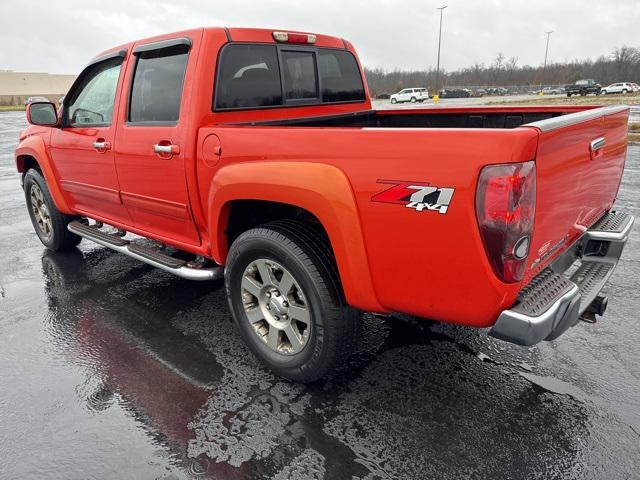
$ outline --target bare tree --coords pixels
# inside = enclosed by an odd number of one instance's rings
[[[626,81],[640,83],[640,47],[621,46],[614,49],[608,57],[603,56],[596,59],[571,60],[563,63],[548,63],[544,76],[544,83],[550,85],[561,85],[572,83],[581,78],[592,78],[605,85],[616,82]],[[542,75],[542,67],[520,66],[518,57],[512,56],[508,58],[500,51],[490,66],[477,62],[470,66],[456,71],[441,71],[442,84],[446,87],[486,87],[539,85]],[[381,69],[370,70],[366,68],[366,75],[372,94],[393,93],[403,88],[412,87],[422,87],[433,88],[435,81],[435,70],[421,71],[385,71]]]

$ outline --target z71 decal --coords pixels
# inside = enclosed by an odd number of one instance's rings
[[[455,189],[451,188],[442,188],[423,183],[386,180],[378,180],[378,183],[392,184],[391,187],[373,196],[371,200],[377,202],[402,204],[407,208],[411,208],[417,211],[436,211],[442,214],[446,214],[451,202]]]

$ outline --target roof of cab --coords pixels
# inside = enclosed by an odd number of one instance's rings
[[[312,34],[316,36],[316,42],[312,45],[320,47],[348,49],[348,42],[341,38],[310,32],[306,32],[295,30],[281,29],[222,27],[205,27],[174,32],[170,32],[156,36],[139,39],[105,50],[94,56],[92,62],[96,59],[100,58],[106,55],[124,50],[129,51],[134,44],[149,43],[172,38],[183,37],[190,37],[202,34],[203,30],[220,32],[224,31],[229,41],[234,42],[276,43],[273,37],[273,32],[282,32],[306,34]]]

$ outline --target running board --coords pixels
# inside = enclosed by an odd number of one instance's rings
[[[115,234],[111,234],[100,231],[97,227],[88,225],[79,221],[72,221],[67,225],[68,231],[118,252],[185,279],[199,281],[206,281],[219,279],[223,277],[224,271],[223,267],[219,266],[208,268],[199,268],[190,266],[189,262],[167,255],[163,253],[141,245],[134,244]]]

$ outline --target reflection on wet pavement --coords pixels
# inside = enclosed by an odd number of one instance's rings
[[[244,346],[230,318],[221,283],[188,282],[87,243],[71,254],[46,253],[31,232],[16,176],[11,171],[11,153],[7,133],[23,120],[0,115],[0,191],[7,204],[0,227],[3,264],[0,271],[0,453],[0,478],[152,478],[285,479],[632,478],[640,464],[640,416],[639,360],[638,283],[640,241],[636,232],[608,289],[611,301],[605,322],[578,326],[557,342],[525,350],[487,337],[486,332],[410,319],[364,315],[363,337],[352,360],[331,378],[306,387],[283,381],[261,367]],[[640,214],[637,193],[640,183],[640,148],[633,149],[620,200],[625,209]]]

